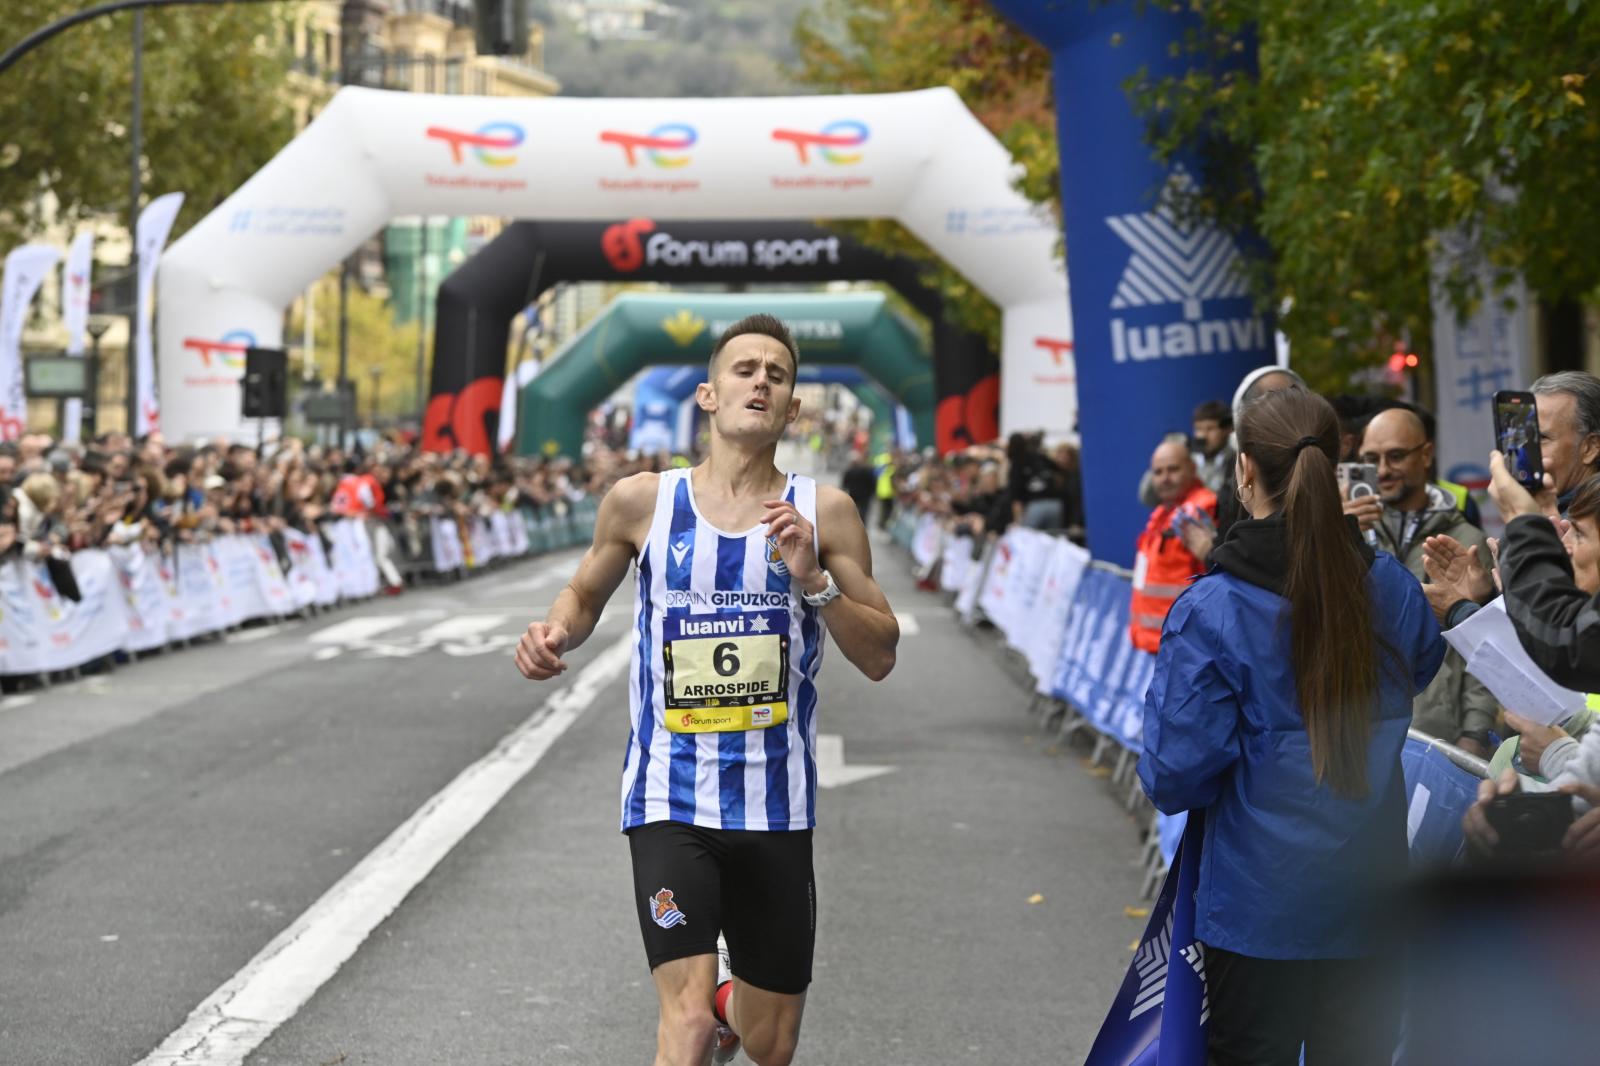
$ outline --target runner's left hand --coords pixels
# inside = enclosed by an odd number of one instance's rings
[[[767,527],[767,536],[776,542],[780,555],[788,569],[792,584],[807,592],[819,592],[824,584],[816,551],[814,525],[801,516],[793,504],[782,500],[770,500],[763,504],[768,509],[762,520]]]

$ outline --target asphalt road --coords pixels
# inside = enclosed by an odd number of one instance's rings
[[[130,664],[111,674],[0,703],[0,1063],[33,1066],[141,1063],[220,989],[249,984],[235,1009],[254,1027],[249,1064],[644,1064],[653,1054],[654,1000],[633,915],[625,840],[617,832],[617,784],[627,732],[625,680],[605,652],[626,639],[628,585],[561,685],[532,685],[516,674],[508,650],[528,619],[540,616],[577,560],[568,553],[504,568],[455,585],[379,600]],[[1138,893],[1137,826],[1073,755],[1047,752],[1022,711],[1028,698],[990,640],[961,631],[940,598],[913,589],[903,555],[879,542],[879,577],[906,626],[894,675],[874,686],[834,651],[822,672],[821,732],[842,738],[845,768],[892,767],[821,792],[817,841],[820,944],[798,1062],[836,1066],[1082,1061],[1143,924],[1123,913]],[[321,981],[296,957],[262,968],[262,950],[286,932],[350,942]],[[405,827],[454,820],[465,832],[419,867]],[[389,905],[352,883],[370,869],[400,886]],[[222,1062],[221,1042],[170,1062]],[[503,795],[479,787],[499,773]],[[482,821],[459,811],[477,801]]]

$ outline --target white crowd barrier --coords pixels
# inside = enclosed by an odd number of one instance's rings
[[[81,597],[76,602],[60,595],[43,564],[18,559],[0,566],[0,674],[32,674],[69,670],[119,651],[140,652],[232,627],[251,619],[289,614],[317,598],[317,573],[328,569],[318,539],[297,536],[290,552],[303,559],[286,576],[266,535],[222,535],[204,544],[184,544],[165,554],[139,545],[75,552],[69,563]]]
[[[267,534],[230,534],[164,551],[137,545],[78,551],[69,561],[81,598],[75,602],[59,595],[44,564],[17,559],[0,565],[0,675],[29,675],[70,670],[119,652],[144,652],[238,626],[245,622],[374,596],[382,585],[368,528],[361,519],[342,519],[323,526],[330,548],[317,536],[288,528],[283,535],[289,566],[282,565]],[[534,518],[525,511],[498,512],[469,524],[469,544],[463,545],[456,521],[433,517],[428,526],[435,571],[457,573],[483,567],[493,561],[574,546],[590,537],[598,504],[585,499],[570,506],[566,515]]]

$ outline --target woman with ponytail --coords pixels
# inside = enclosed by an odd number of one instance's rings
[[[1396,1041],[1400,1008],[1393,938],[1380,922],[1384,890],[1405,876],[1407,803],[1399,760],[1415,696],[1432,680],[1444,655],[1443,641],[1418,581],[1393,557],[1370,548],[1343,513],[1335,473],[1341,425],[1328,402],[1296,386],[1250,400],[1238,418],[1237,494],[1245,514],[1212,553],[1211,569],[1178,598],[1167,617],[1146,702],[1140,778],[1155,806],[1165,813],[1204,812],[1195,931],[1204,948],[1211,1065],[1296,1063],[1304,1043],[1307,1063],[1389,1064]]]

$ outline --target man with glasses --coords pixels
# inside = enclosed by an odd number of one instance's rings
[[[1484,533],[1469,522],[1450,494],[1429,481],[1435,452],[1422,418],[1409,409],[1395,407],[1381,412],[1368,423],[1361,440],[1359,460],[1378,467],[1378,495],[1346,501],[1343,509],[1376,537],[1377,547],[1394,555],[1421,581],[1426,581],[1422,549],[1428,537],[1447,535],[1476,552],[1485,568],[1491,566]],[[1433,682],[1414,700],[1413,726],[1482,757],[1489,756],[1489,732],[1497,711],[1496,701],[1483,684],[1466,672],[1464,659],[1452,649]]]

